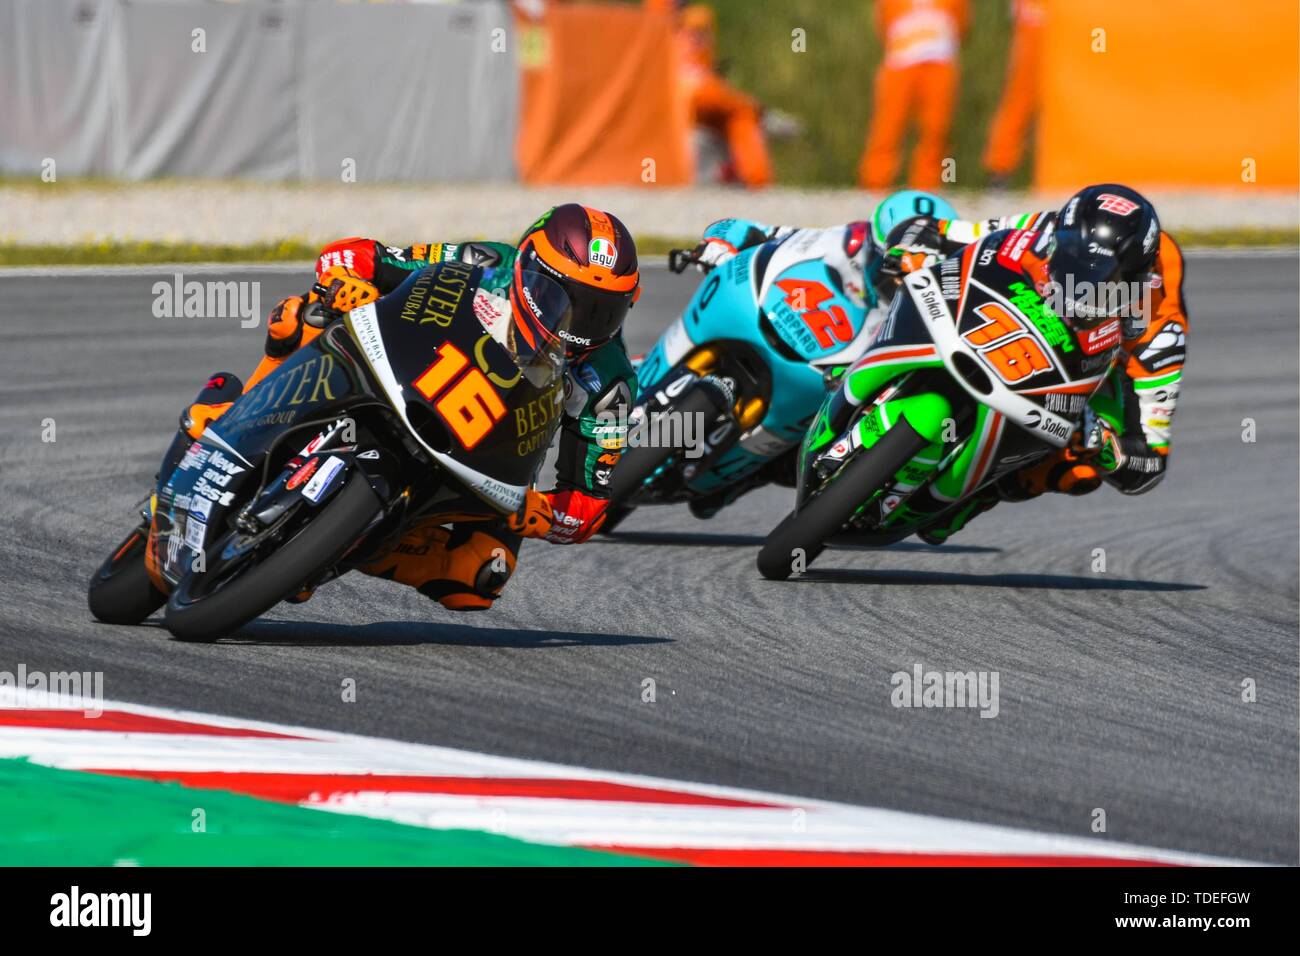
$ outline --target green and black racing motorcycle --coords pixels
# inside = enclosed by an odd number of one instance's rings
[[[795,509],[769,533],[756,561],[763,577],[780,581],[806,568],[823,550],[830,539],[845,533],[857,544],[889,545],[940,521],[982,488],[1070,443],[1091,397],[1102,385],[1119,352],[1122,325],[1117,317],[1078,334],[1049,308],[1036,283],[1043,261],[1031,251],[1038,234],[1008,229],[990,235],[933,266],[907,275],[876,340],[864,355],[838,377],[803,440],[798,465]]]

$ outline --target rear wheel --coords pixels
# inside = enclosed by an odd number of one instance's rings
[[[132,625],[142,622],[166,602],[167,596],[156,588],[147,573],[144,561],[149,527],[142,524],[126,538],[103,563],[91,578],[88,591],[89,608],[94,617],[107,623]]]
[[[853,458],[828,485],[816,492],[769,533],[757,558],[759,572],[768,580],[786,580],[793,572],[796,558],[801,552],[805,567],[821,554],[828,540],[841,530],[861,504],[887,485],[902,466],[929,444],[903,417],[869,449]]]
[[[303,529],[258,564],[202,573],[187,572],[169,597],[164,624],[175,637],[184,641],[211,641],[232,632],[297,592],[342,559],[383,507],[363,476],[356,475]],[[230,537],[219,539],[210,550],[218,555]]]

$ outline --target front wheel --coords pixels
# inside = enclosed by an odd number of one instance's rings
[[[669,446],[647,446],[628,448],[614,468],[610,483],[610,512],[617,513],[617,521],[623,520],[635,507],[636,498],[647,480],[672,457],[685,449]],[[703,416],[706,422],[714,420],[722,410],[719,399],[714,397],[712,388],[696,386],[665,410],[654,412],[658,416],[671,411],[683,416]]]
[[[783,519],[768,535],[757,559],[757,567],[765,579],[785,580],[793,573],[796,559],[802,556],[804,568],[821,554],[827,541],[844,527],[860,505],[886,486],[905,463],[930,444],[903,417],[870,448],[854,457],[831,481]]]
[[[631,514],[634,508],[614,506],[606,508],[606,518],[598,530],[599,535],[611,536],[624,519]]]
[[[103,563],[91,578],[88,590],[89,609],[95,618],[106,623],[132,625],[141,623],[166,602],[168,596],[156,588],[149,577],[145,565],[145,553],[149,531],[148,525],[140,525],[128,536]]]
[[[235,573],[225,577],[218,569],[205,573],[186,572],[167,602],[165,625],[175,638],[185,641],[213,641],[240,628],[324,573],[346,554],[383,507],[363,476],[357,475],[301,530],[262,561],[248,568],[228,569]],[[218,540],[212,550],[218,554],[228,538]],[[212,580],[211,573],[225,580]]]

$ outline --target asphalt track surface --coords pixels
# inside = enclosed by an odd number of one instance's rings
[[[643,509],[614,535],[577,548],[525,542],[520,569],[497,607],[484,614],[456,615],[400,586],[355,575],[322,588],[309,604],[282,607],[215,646],[172,642],[156,620],[135,628],[94,623],[84,602],[87,576],[130,526],[182,406],[215,369],[249,372],[264,329],[241,329],[237,319],[156,319],[151,313],[155,275],[0,277],[0,671],[103,670],[107,698],[176,707],[1087,836],[1097,807],[1106,810],[1106,838],[1256,860],[1297,862],[1298,290],[1295,254],[1278,257],[1195,257],[1189,263],[1190,358],[1169,478],[1149,496],[1129,499],[1107,488],[1080,501],[1054,497],[996,508],[942,549],[907,542],[884,551],[833,549],[790,583],[762,581],[753,562],[760,541],[791,505],[787,490],[760,489],[706,523],[679,507]],[[891,673],[924,669],[997,671],[1001,698],[995,720],[971,710],[893,708]],[[644,350],[685,301],[695,280],[654,271],[627,328],[632,351]],[[262,310],[298,284],[286,274],[230,275],[260,282]],[[356,679],[357,701],[342,702],[341,682]],[[45,418],[56,420],[56,442],[40,440]],[[1244,418],[1255,420],[1256,442],[1242,442]],[[642,702],[644,679],[656,681],[656,702]],[[1095,548],[1105,548],[1106,572],[1093,572]],[[1244,680],[1254,681],[1256,702],[1242,701]]]

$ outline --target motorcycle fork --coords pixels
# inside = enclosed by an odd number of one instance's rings
[[[885,395],[854,423],[850,435],[855,447],[870,448],[903,418],[929,443],[898,469],[890,483],[875,500],[879,503],[878,526],[886,527],[910,520],[904,504],[914,493],[930,484],[935,475],[941,474],[965,445],[960,426],[968,416],[943,394],[927,391],[918,393]]]
[[[170,585],[163,576],[161,565],[157,551],[158,546],[157,529],[157,492],[150,495],[147,519],[144,525],[144,533],[146,537],[146,546],[144,556],[144,563],[147,575],[155,588],[164,593],[168,593],[171,589]]]

